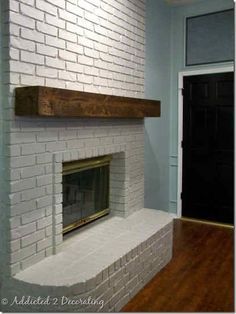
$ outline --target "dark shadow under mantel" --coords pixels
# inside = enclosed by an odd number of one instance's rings
[[[156,117],[160,117],[160,101],[117,96],[84,92],[72,90],[38,86],[31,86],[27,87],[20,87],[15,89],[15,115],[20,116],[58,117],[65,117],[98,118],[133,118]]]

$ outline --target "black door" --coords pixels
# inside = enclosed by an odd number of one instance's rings
[[[221,73],[206,75],[190,76],[184,78],[183,122],[183,175],[182,198],[182,216],[213,221],[233,224],[234,216],[234,80],[233,73]]]

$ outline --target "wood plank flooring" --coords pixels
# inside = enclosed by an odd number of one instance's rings
[[[174,223],[174,240],[173,257],[170,263],[149,282],[120,312],[234,312],[234,230],[232,229],[193,222],[183,221],[176,219]]]

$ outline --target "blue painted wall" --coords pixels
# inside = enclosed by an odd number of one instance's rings
[[[177,196],[178,148],[177,144],[178,134],[178,72],[190,69],[196,69],[205,68],[208,66],[198,66],[186,68],[184,64],[184,34],[185,17],[233,8],[233,0],[208,0],[200,1],[195,4],[182,6],[171,7],[166,4],[164,0],[147,0],[146,37],[146,52],[145,93],[147,98],[160,99],[162,103],[162,111],[161,118],[155,119],[146,119],[145,124],[145,204],[144,206],[176,213],[177,207]]]
[[[160,209],[168,211],[169,185],[169,164],[168,160],[169,152],[169,133],[170,87],[170,61],[171,57],[170,52],[171,24],[170,26],[171,12],[170,7],[165,4],[163,0],[147,0],[146,17],[146,57],[145,80],[145,96],[148,98],[161,100],[161,118],[149,118],[145,119],[145,206],[151,208]]]

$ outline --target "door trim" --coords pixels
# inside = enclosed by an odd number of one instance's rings
[[[178,163],[177,186],[177,216],[178,218],[182,217],[182,202],[181,198],[182,188],[182,178],[183,164],[182,160],[183,156],[182,151],[183,129],[183,97],[182,93],[183,85],[183,81],[185,76],[190,76],[206,74],[214,74],[228,72],[234,72],[234,67],[233,65],[229,65],[227,66],[215,67],[203,69],[193,69],[179,72],[178,75]]]

